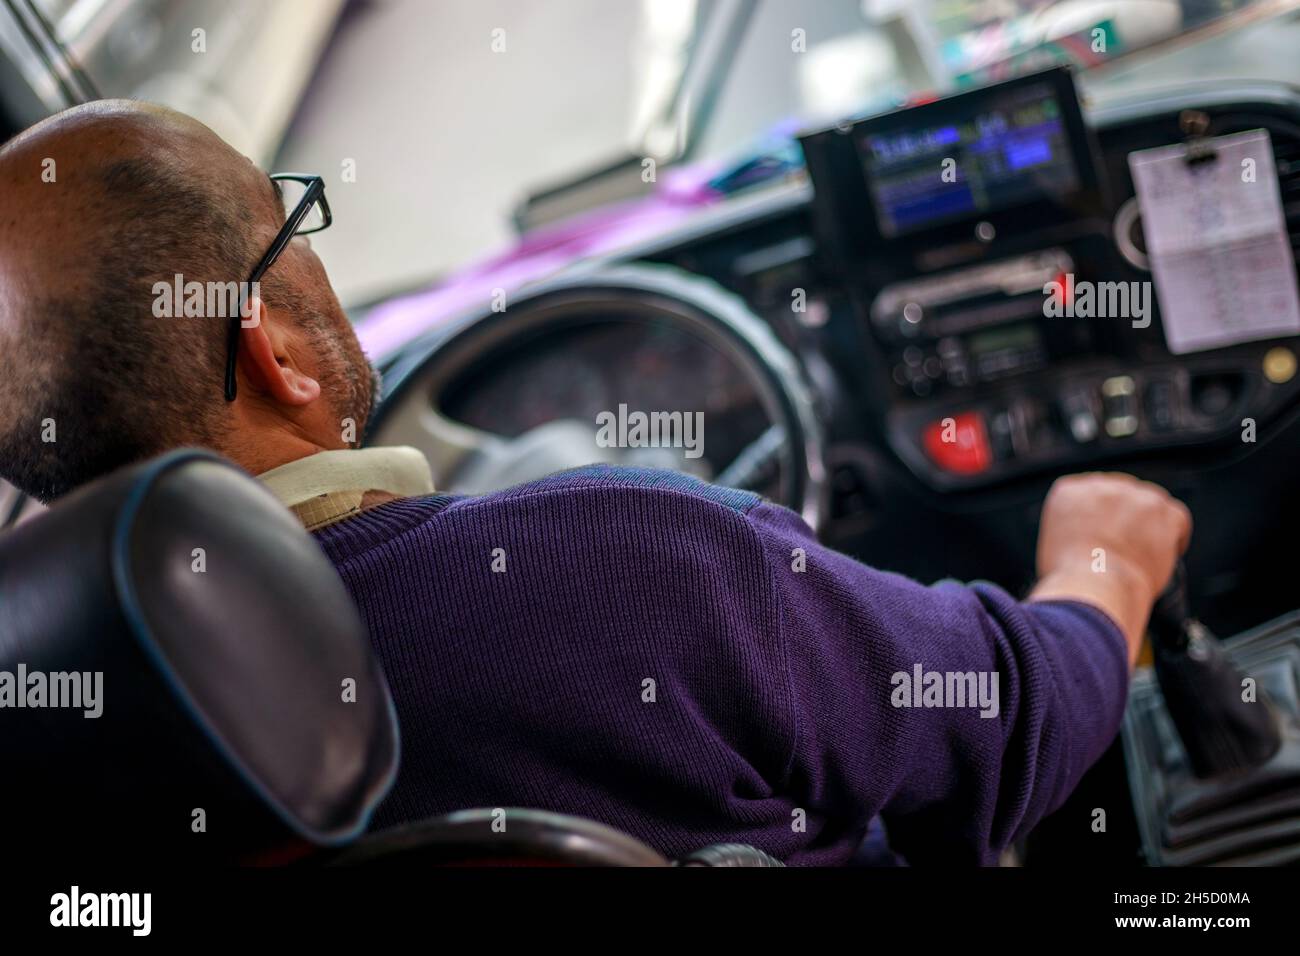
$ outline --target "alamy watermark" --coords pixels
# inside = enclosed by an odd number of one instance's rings
[[[134,936],[148,936],[151,931],[151,908],[152,896],[150,892],[112,893],[83,892],[78,885],[72,885],[68,893],[57,893],[51,896],[50,926],[58,928],[97,927],[113,927],[130,928]]]
[[[918,662],[912,672],[900,671],[893,673],[890,681],[894,689],[891,694],[891,704],[896,708],[979,708],[981,718],[996,718],[999,713],[999,672],[951,672],[925,671]]]
[[[635,411],[629,412],[627,404],[619,404],[617,412],[603,411],[596,415],[595,423],[598,427],[595,444],[604,448],[683,448],[685,458],[694,459],[703,456],[704,412],[659,411],[649,412]]]
[[[252,300],[260,298],[260,282],[185,281],[184,275],[177,273],[171,283],[160,281],[153,284],[152,291],[154,298],[152,312],[155,318],[241,318],[245,327],[255,326],[257,321],[250,318]]]
[[[1114,318],[1131,319],[1133,328],[1144,329],[1151,325],[1152,284],[1148,281],[1122,282],[1118,281],[1094,282],[1087,280],[1077,281],[1073,273],[1067,273],[1043,286],[1043,315],[1050,318]]]
[[[103,698],[102,694],[103,672],[57,672],[29,671],[24,663],[18,663],[16,672],[0,671],[0,708],[51,708],[82,709],[84,718],[99,718],[103,711]]]

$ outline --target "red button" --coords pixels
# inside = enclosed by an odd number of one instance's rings
[[[1052,282],[1055,286],[1052,297],[1060,308],[1068,309],[1073,305],[1075,296],[1074,280],[1072,275],[1061,271]]]
[[[983,416],[977,412],[965,412],[946,417],[927,426],[923,434],[923,447],[934,463],[946,471],[961,475],[972,475],[984,472],[991,465],[993,458]]]

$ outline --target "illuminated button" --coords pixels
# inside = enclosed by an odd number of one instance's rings
[[[1276,347],[1267,352],[1263,361],[1263,371],[1268,381],[1274,384],[1283,384],[1290,381],[1295,375],[1297,370],[1297,359],[1295,354],[1291,349],[1284,347]]]
[[[923,432],[923,446],[928,456],[938,467],[953,474],[964,475],[980,474],[988,469],[994,459],[982,414],[975,412],[964,412],[930,423]]]
[[[1085,386],[1073,386],[1064,391],[1061,402],[1063,416],[1072,437],[1078,443],[1083,444],[1093,441],[1100,432],[1091,391]]]
[[[1068,309],[1074,304],[1074,284],[1072,275],[1063,271],[1057,274],[1051,285],[1054,286],[1051,296],[1059,308]]]
[[[1098,425],[1097,420],[1091,409],[1080,408],[1071,413],[1068,419],[1068,425],[1072,438],[1077,442],[1083,444],[1093,441],[1098,435]]]
[[[1128,437],[1137,432],[1139,424],[1137,415],[1136,386],[1134,380],[1128,376],[1115,376],[1104,381],[1101,386],[1105,432],[1112,438]]]
[[[1116,416],[1107,419],[1105,423],[1106,431],[1108,435],[1115,438],[1128,437],[1136,433],[1138,426],[1137,416]]]

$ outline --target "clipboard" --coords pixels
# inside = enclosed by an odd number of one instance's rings
[[[1142,214],[1143,229],[1169,352],[1177,355],[1225,347],[1245,342],[1300,335],[1300,294],[1297,290],[1296,264],[1285,220],[1269,133],[1262,129],[1134,152],[1128,158]]]

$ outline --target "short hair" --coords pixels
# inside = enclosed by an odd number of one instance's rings
[[[168,164],[145,157],[110,161],[95,171],[84,186],[85,272],[20,303],[19,335],[0,341],[9,373],[0,378],[0,474],[25,493],[46,502],[119,467],[183,444],[219,447],[230,416],[222,397],[227,319],[183,317],[184,309],[172,309],[173,319],[154,316],[154,284],[182,274],[187,282],[243,282],[255,263],[253,210],[221,193],[221,184],[186,175]]]

